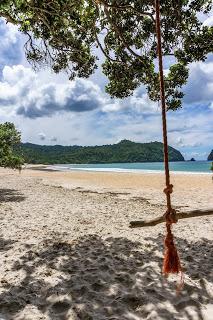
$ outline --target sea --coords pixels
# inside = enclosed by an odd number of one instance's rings
[[[150,162],[146,163],[118,163],[96,164],[60,164],[47,167],[52,170],[67,171],[72,170],[79,171],[89,171],[112,172],[126,172],[139,173],[137,172],[146,173],[160,173],[164,171],[164,164],[161,162]],[[174,173],[180,173],[203,174],[211,174],[211,161],[181,161],[177,162],[169,162],[170,171]]]

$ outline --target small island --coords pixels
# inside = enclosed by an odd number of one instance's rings
[[[190,161],[197,161],[193,158],[191,158]]]

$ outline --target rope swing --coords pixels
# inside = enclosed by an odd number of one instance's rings
[[[172,231],[172,224],[177,222],[176,211],[172,208],[171,201],[171,195],[173,191],[173,186],[170,182],[169,162],[168,151],[167,129],[166,110],[165,90],[163,68],[162,48],[161,37],[160,14],[160,0],[155,0],[156,20],[157,47],[158,51],[159,73],[160,88],[160,92],[162,115],[163,138],[164,150],[164,158],[165,178],[166,186],[164,192],[166,195],[167,206],[167,210],[165,214],[166,228],[167,232],[164,243],[165,247],[164,259],[163,266],[163,274],[166,276],[171,273],[177,273],[182,272],[179,256],[174,242]]]

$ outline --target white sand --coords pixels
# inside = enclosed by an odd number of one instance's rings
[[[0,271],[0,319],[35,320],[39,319],[58,320],[92,320],[117,319],[121,320],[156,319],[213,320],[213,217],[196,218],[181,220],[173,227],[185,274],[185,285],[183,291],[177,296],[175,290],[176,282],[180,277],[163,278],[161,274],[163,242],[165,228],[163,224],[151,228],[129,229],[129,220],[150,218],[162,214],[165,210],[162,191],[164,179],[162,175],[142,175],[74,172],[70,173],[46,172],[25,170],[20,174],[7,170],[0,170],[0,216],[1,222],[0,245],[1,258]],[[171,178],[175,185],[173,200],[174,206],[194,208],[213,207],[212,196],[213,184],[210,176],[195,176],[178,175]]]

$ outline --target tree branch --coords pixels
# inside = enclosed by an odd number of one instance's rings
[[[7,13],[5,12],[0,12],[0,16],[6,19],[7,21],[8,22],[13,24],[17,24],[20,22],[16,20],[11,16]]]
[[[50,11],[54,11],[55,12],[54,15],[61,17],[59,16],[61,16],[55,8],[54,10],[54,8],[51,4],[51,10],[48,10],[46,9],[35,6],[33,6],[28,3],[28,6],[32,9],[38,11],[43,12],[49,15],[50,15],[53,13]],[[48,3],[45,5],[49,5]]]
[[[51,28],[49,24],[44,16],[40,14],[38,14],[39,19],[44,23],[47,28],[51,31]]]
[[[117,5],[111,5],[107,3],[103,0],[96,0],[96,2],[101,4],[108,8],[110,8],[120,10],[130,9],[131,10],[138,15],[147,16],[149,16],[153,21],[154,23],[155,21],[155,20],[152,14],[148,12],[141,12],[137,10],[130,5],[119,6]]]
[[[100,49],[106,58],[113,62],[123,63],[122,62],[122,61],[111,58],[107,53],[100,42],[96,33],[95,34],[96,41]]]
[[[107,9],[108,8],[105,8],[105,12],[108,18],[108,19],[112,25],[115,31],[118,35],[120,39],[123,43],[127,50],[134,56],[143,62],[142,57],[132,50],[127,43],[122,33],[116,24],[114,24],[113,20],[111,18]]]
[[[177,212],[176,215],[177,219],[183,219],[196,217],[203,216],[213,215],[213,207],[212,209],[204,210],[195,210],[183,212]],[[131,221],[130,224],[130,228],[134,228],[145,227],[155,226],[161,223],[165,222],[165,217],[164,215],[155,218],[151,220],[145,221]]]
[[[28,5],[31,9],[43,12],[49,15],[51,14],[51,12],[43,8],[42,8],[35,6],[31,6],[28,2]]]

